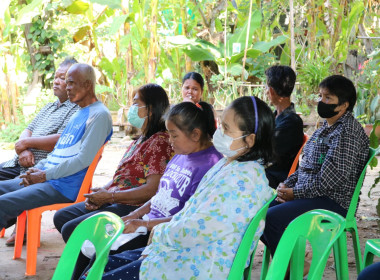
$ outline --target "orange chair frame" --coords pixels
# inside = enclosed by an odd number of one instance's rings
[[[37,256],[37,251],[40,246],[41,220],[43,212],[47,211],[58,210],[85,200],[84,194],[89,193],[92,186],[93,175],[99,161],[100,161],[106,142],[98,151],[94,159],[88,168],[77,197],[76,201],[72,203],[63,203],[48,205],[25,211],[17,217],[16,235],[13,260],[21,257],[22,248],[24,239],[25,230],[25,226],[27,223],[27,240],[26,271],[25,276],[31,276],[36,274]],[[28,219],[26,224],[26,218]]]
[[[303,148],[307,141],[309,137],[308,136],[306,133],[304,133],[303,138],[303,143],[297,154],[295,158],[288,174],[288,177],[293,174],[296,170],[299,162],[299,158],[302,152]]]
[[[5,233],[5,228],[3,228],[0,232],[0,238],[3,238]]]

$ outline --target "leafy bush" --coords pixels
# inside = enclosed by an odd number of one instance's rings
[[[9,143],[10,142],[14,142],[18,140],[20,135],[22,132],[27,126],[23,117],[19,124],[15,124],[11,123],[5,128],[0,130],[0,142],[5,142]]]

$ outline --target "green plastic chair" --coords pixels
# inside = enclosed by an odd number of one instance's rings
[[[101,279],[103,274],[104,268],[108,260],[108,255],[112,244],[122,232],[124,228],[124,223],[120,217],[110,212],[102,212],[89,217],[78,225],[69,239],[62,254],[52,279],[57,280],[71,279],[72,274],[79,254],[84,241],[87,240],[94,244],[96,253],[96,259],[90,270],[86,280],[92,280]]]
[[[364,261],[363,259],[364,264],[364,268],[372,264],[373,262],[374,255],[377,255],[375,256],[380,257],[380,239],[371,239],[366,242],[364,257]]]
[[[356,215],[357,206],[360,193],[363,183],[368,165],[376,155],[380,153],[380,148],[374,149],[369,147],[369,158],[360,176],[355,189],[348,211],[346,217],[346,224],[345,231],[351,233],[353,242],[357,272],[359,274],[363,268],[363,263],[361,254],[359,238],[356,220],[355,213]],[[343,252],[336,252],[334,249],[334,257],[336,261],[339,261],[339,258],[347,258],[347,251]],[[341,275],[338,267],[336,270],[337,279],[348,279],[345,275]]]
[[[246,268],[245,268],[253,241],[256,231],[261,221],[265,220],[266,214],[270,203],[275,199],[276,195],[275,195],[259,210],[248,226],[240,244],[238,250],[236,254],[229,274],[228,279],[229,280],[244,279],[251,279],[251,271],[255,252],[257,247],[258,239],[256,243],[252,253],[250,261],[250,265]]]
[[[367,168],[369,164],[376,155],[380,153],[380,148],[377,149],[369,148],[369,158],[359,178],[346,216],[346,221],[345,232],[350,232],[352,236],[353,244],[355,254],[356,266],[358,275],[363,268],[363,264],[361,256],[360,245],[355,214],[356,212],[358,200],[365,176]],[[260,280],[265,279],[268,269],[270,260],[270,253],[265,246],[263,257],[262,267]],[[347,260],[347,251],[342,250],[334,249],[334,254],[335,262],[339,264]],[[336,275],[337,279],[348,279],[348,272],[344,271],[340,271],[339,266],[336,266]],[[340,248],[346,247],[341,244]]]
[[[306,241],[309,241],[312,249],[312,259],[307,280],[315,280],[322,279],[324,269],[332,247],[333,247],[338,239],[343,239],[342,244],[346,242],[344,233],[345,223],[345,219],[340,215],[330,211],[318,209],[304,213],[291,222],[285,231],[278,245],[268,272],[266,279],[284,279],[290,261],[290,279],[302,279],[303,275]],[[346,268],[348,271],[348,264],[346,263]]]

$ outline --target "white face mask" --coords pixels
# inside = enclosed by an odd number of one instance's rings
[[[232,138],[231,136],[226,135],[221,132],[220,128],[217,128],[213,136],[213,143],[217,151],[218,151],[227,157],[235,157],[239,150],[245,149],[247,147],[243,147],[235,150],[230,150],[230,147],[233,141],[242,138],[246,136],[246,135],[241,136],[236,138]]]

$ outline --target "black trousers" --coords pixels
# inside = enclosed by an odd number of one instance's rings
[[[339,214],[344,217],[345,217],[348,211],[328,197],[316,197],[318,198],[302,199],[298,199],[283,203],[279,203],[275,201],[272,202],[266,216],[265,227],[261,240],[268,248],[272,256],[273,256],[282,235],[289,223],[302,214],[311,210],[320,209],[328,210]]]
[[[20,167],[18,164],[14,167],[9,167],[5,168],[3,167],[4,163],[0,163],[0,181],[8,180],[13,179],[20,175]]]

